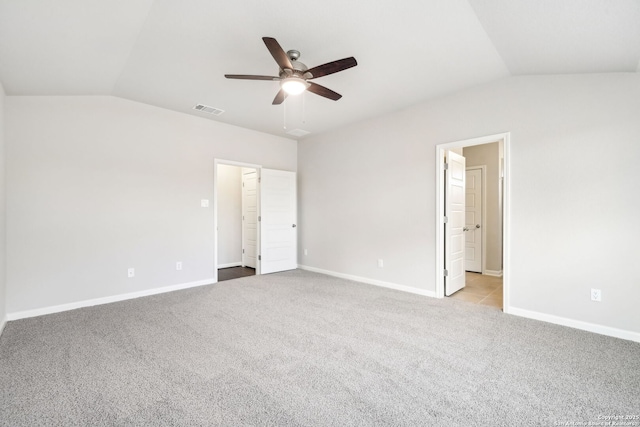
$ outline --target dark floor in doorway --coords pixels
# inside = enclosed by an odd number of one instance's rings
[[[255,275],[255,269],[248,267],[230,267],[228,268],[218,269],[218,282],[239,278],[249,276]]]

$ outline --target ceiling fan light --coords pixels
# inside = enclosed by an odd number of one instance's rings
[[[287,94],[292,95],[297,95],[301,93],[306,90],[309,85],[305,80],[298,77],[289,77],[281,80],[281,87]]]

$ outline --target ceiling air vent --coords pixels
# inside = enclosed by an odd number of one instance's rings
[[[194,110],[196,110],[210,114],[217,116],[221,115],[225,111],[220,109],[219,109],[209,106],[202,104],[198,104],[193,107]]]
[[[293,136],[300,137],[310,134],[311,132],[305,130],[299,129],[294,129],[292,130],[286,132],[286,133]]]

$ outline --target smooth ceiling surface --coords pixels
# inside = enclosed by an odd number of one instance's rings
[[[469,0],[484,27],[510,71],[513,75],[612,72],[636,72],[640,58],[640,0],[547,0],[525,1],[501,0]]]
[[[131,51],[146,19],[153,0],[111,0],[107,1],[93,0],[67,0],[57,1],[35,0],[1,0],[0,5],[0,79],[8,95],[107,95],[112,93],[114,86],[127,62]]]
[[[247,0],[241,2],[153,0],[57,0],[0,0],[0,78],[8,95],[111,95],[286,137],[284,126],[319,133],[362,119],[383,115],[432,98],[511,75],[551,73],[624,72],[635,71],[640,57],[639,1],[635,0],[521,0],[460,0],[354,1],[292,2]],[[275,37],[285,50],[296,49],[302,53],[300,60],[310,67],[354,55],[359,66],[314,81],[344,95],[337,103],[309,93],[276,106],[270,104],[279,88],[277,82],[225,80],[224,73],[277,75],[278,68],[260,38],[264,36]],[[191,109],[200,102],[226,111],[216,118]]]

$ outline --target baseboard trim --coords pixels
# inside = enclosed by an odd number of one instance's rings
[[[71,303],[12,313],[7,314],[7,320],[10,321],[67,311],[91,306],[100,305],[127,300],[164,293],[211,284],[216,281],[212,278],[203,280],[168,286],[159,288],[155,288],[137,292],[122,294],[106,297],[80,301]]]
[[[599,334],[632,341],[640,342],[640,333],[576,320],[518,308],[514,307],[510,307],[508,314],[532,319],[569,327]],[[363,283],[416,294],[436,298],[435,292],[410,287],[403,285],[366,278],[308,266],[299,264],[298,267],[300,269]]]
[[[352,275],[337,272],[303,265],[298,264],[298,268],[300,269],[323,274],[331,276],[354,281],[372,285],[392,289],[410,293],[435,298],[436,295],[434,291],[430,291],[393,283]]]
[[[482,274],[489,276],[502,277],[503,275],[503,271],[501,270],[498,271],[494,270],[485,270]]]
[[[567,318],[547,314],[518,308],[512,306],[509,311],[509,314],[569,327],[595,333],[622,339],[638,342],[640,342],[640,333],[596,324]]]
[[[4,330],[6,324],[8,320],[6,317],[0,322],[0,336],[1,336]]]
[[[233,263],[220,264],[216,267],[219,269],[235,267],[242,266],[242,262],[235,262]]]

